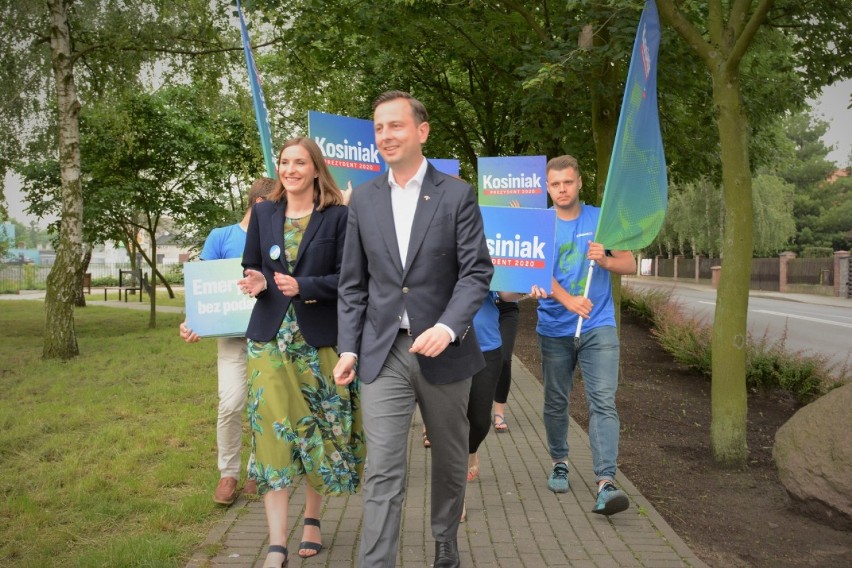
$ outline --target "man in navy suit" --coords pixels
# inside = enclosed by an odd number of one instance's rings
[[[437,170],[423,157],[422,148],[430,133],[426,107],[407,93],[392,90],[379,96],[374,104],[375,143],[391,171],[354,189],[352,194],[340,278],[338,308],[338,349],[342,356],[333,373],[338,384],[347,384],[357,373],[362,382],[362,407],[367,438],[368,471],[364,489],[364,519],[358,565],[363,568],[389,568],[395,566],[405,485],[407,440],[414,408],[418,403],[432,443],[432,485],[431,526],[436,545],[435,568],[459,567],[457,532],[463,506],[467,472],[469,424],[466,415],[471,376],[485,366],[471,323],[474,315],[486,296],[493,271],[474,188]]]

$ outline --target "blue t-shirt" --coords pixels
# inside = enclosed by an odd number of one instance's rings
[[[218,260],[234,258],[242,258],[245,247],[246,239],[246,231],[238,224],[213,229],[206,239],[200,255],[201,260]]]
[[[501,347],[502,343],[499,327],[499,310],[495,302],[497,298],[497,292],[489,292],[480,308],[475,315],[473,321],[474,327],[481,351],[485,352],[493,350]]]
[[[557,258],[554,264],[553,276],[568,293],[580,296],[584,294],[588,274],[589,262],[586,257],[589,243],[594,241],[594,236],[600,212],[598,207],[582,205],[580,214],[575,220],[565,221],[557,218],[556,237]],[[604,326],[615,326],[615,317],[611,290],[610,273],[596,264],[593,271],[589,297],[593,305],[589,318],[582,323],[582,332]],[[539,300],[537,332],[543,336],[552,337],[574,336],[579,316],[569,311],[555,299]]]

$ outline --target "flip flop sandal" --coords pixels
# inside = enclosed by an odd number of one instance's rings
[[[497,433],[503,433],[508,432],[509,428],[507,423],[502,415],[498,414],[494,414],[494,428]]]

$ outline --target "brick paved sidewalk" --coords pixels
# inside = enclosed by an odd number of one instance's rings
[[[543,391],[536,378],[515,358],[512,389],[506,412],[510,430],[506,433],[491,432],[480,450],[481,476],[469,485],[467,499],[467,522],[461,525],[458,536],[462,567],[516,568],[569,567],[613,568],[618,567],[705,567],[623,474],[616,481],[632,500],[629,510],[608,518],[590,513],[594,500],[594,477],[588,437],[572,419],[570,427],[570,492],[557,496],[547,489],[546,482],[550,469],[541,414]],[[186,568],[225,566],[229,567],[262,568],[267,538],[266,522],[262,501],[239,498],[194,555]],[[322,520],[324,550],[313,559],[303,560],[297,555],[305,493],[297,488],[291,498],[290,567],[354,567],[362,516],[362,495],[325,499]],[[397,567],[431,567],[435,548],[429,526],[429,450],[422,447],[420,417],[416,416],[409,433],[409,473]]]

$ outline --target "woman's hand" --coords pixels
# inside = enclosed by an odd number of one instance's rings
[[[274,272],[274,280],[277,287],[285,296],[294,297],[299,294],[299,285],[297,280],[292,276],[277,272]]]
[[[263,273],[252,269],[245,269],[244,273],[245,277],[237,281],[237,283],[243,293],[247,294],[251,297],[255,297],[259,294],[267,289],[267,282]]]

